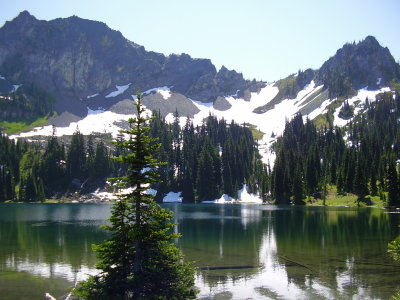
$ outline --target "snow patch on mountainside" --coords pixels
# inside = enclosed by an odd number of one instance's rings
[[[95,94],[90,95],[86,97],[88,99],[96,97],[100,94],[99,93],[95,93]]]
[[[114,138],[118,135],[121,128],[117,123],[123,121],[128,121],[133,115],[124,114],[120,114],[109,111],[105,111],[101,109],[97,110],[92,110],[88,109],[88,115],[84,118],[76,122],[72,122],[66,127],[56,127],[56,136],[71,135],[78,129],[81,133],[85,135],[89,135],[94,132],[101,133],[110,133]],[[22,137],[41,136],[51,136],[53,131],[52,125],[48,125],[41,127],[37,127],[32,130],[28,132],[23,132],[16,135],[9,136],[14,139]],[[146,109],[144,114],[147,116],[151,116],[151,111]]]
[[[238,99],[231,97],[227,97],[226,99],[232,107],[224,111],[215,110],[212,103],[205,103],[194,101],[192,102],[199,108],[200,112],[194,116],[193,121],[194,125],[200,125],[204,119],[211,114],[219,118],[223,118],[229,122],[233,120],[237,123],[241,124],[245,123],[254,125],[258,127],[263,131],[269,129],[267,128],[270,123],[263,115],[253,113],[253,110],[258,107],[266,104],[272,100],[280,90],[272,84],[265,86],[259,93],[251,93],[251,98],[249,102],[243,99]]]
[[[171,97],[171,92],[169,87],[165,86],[163,87],[159,87],[151,89],[148,90],[142,93],[143,96],[147,95],[153,92],[160,93],[163,97],[166,100]]]
[[[318,116],[324,113],[326,113],[328,105],[331,104],[333,100],[329,99],[327,99],[317,108],[310,113],[308,114],[308,118],[311,120],[315,119]]]
[[[297,94],[296,101],[296,103],[297,101],[299,106],[303,104],[303,100],[306,100],[308,96],[315,92],[323,87],[323,85],[317,86],[316,88],[314,80],[312,81],[308,84]]]
[[[118,90],[112,92],[105,96],[105,98],[115,97],[125,92],[129,87],[132,83],[129,83],[129,84],[121,86],[116,85],[116,89]]]
[[[12,92],[11,90],[12,93],[17,91],[20,86],[22,86],[22,84],[14,84],[13,87]]]
[[[97,111],[89,110],[87,116],[83,119],[77,122],[73,122],[67,127],[56,127],[56,135],[59,136],[67,135],[71,135],[78,129],[83,135],[88,135],[94,132],[103,133],[111,133],[115,138],[119,132],[121,128],[116,125],[115,126],[115,122],[122,121],[126,121],[132,116],[128,115],[118,114],[108,111],[96,110]],[[48,136],[52,135],[53,130],[51,125],[46,126],[34,128],[32,131],[20,133],[20,134],[11,136],[11,138],[26,137],[43,135],[44,136]]]
[[[350,106],[351,106],[355,107],[354,112],[354,116],[355,116],[361,112],[365,107],[366,98],[371,103],[376,101],[376,95],[380,94],[381,93],[390,91],[390,88],[386,87],[378,90],[373,91],[367,90],[367,88],[362,89],[358,91],[357,95],[347,100]],[[342,127],[348,124],[353,118],[351,118],[347,120],[345,120],[339,117],[340,110],[341,110],[344,104],[344,103],[334,111],[334,125],[337,126]]]

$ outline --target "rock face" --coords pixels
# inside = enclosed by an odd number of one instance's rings
[[[359,43],[346,44],[336,52],[336,54],[325,62],[317,72],[315,79],[318,84],[322,84],[329,89],[331,96],[342,96],[350,89],[356,90],[367,87],[371,90],[381,87],[388,86],[391,80],[396,80],[400,79],[400,67],[395,61],[388,48],[382,47],[374,37],[369,36]]]
[[[197,114],[200,110],[187,98],[181,94],[176,93],[172,93],[168,99],[166,99],[159,93],[154,93],[143,97],[143,104],[149,109],[154,111],[158,111],[161,115],[165,117],[169,113],[177,111],[179,116],[188,117],[193,118],[195,114]]]
[[[40,21],[26,11],[7,23],[0,29],[0,74],[12,82],[22,84],[35,84],[56,96],[56,110],[60,113],[67,111],[78,116],[86,116],[87,96],[99,93],[99,100],[117,85],[131,84],[125,95],[133,94],[139,89],[143,91],[160,86],[169,86],[172,91],[203,102],[214,102],[217,97],[235,94],[239,91],[256,90],[263,84],[252,81],[244,80],[242,74],[223,68],[218,72],[209,59],[193,59],[187,54],[164,56],[163,54],[147,51],[143,47],[125,39],[120,32],[108,28],[104,23],[82,19],[75,16],[63,19],[57,19],[50,21]],[[107,102],[107,106],[112,107],[120,98],[116,97]],[[95,107],[96,96],[90,101]]]
[[[227,98],[222,97],[218,97],[214,103],[214,105],[213,105],[215,109],[221,111],[225,111],[231,108],[233,106],[225,99]]]

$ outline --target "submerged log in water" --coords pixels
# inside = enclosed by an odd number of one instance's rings
[[[278,257],[288,262],[293,264],[294,265],[308,269],[311,273],[315,273],[313,269],[312,269],[308,266],[303,264],[296,261],[294,261],[284,256],[280,255],[278,255]]]
[[[246,269],[257,268],[260,266],[256,265],[245,265],[243,266],[211,266],[201,267],[198,269],[203,270],[221,270],[238,269]]]

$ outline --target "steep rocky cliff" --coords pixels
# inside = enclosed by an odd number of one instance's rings
[[[169,86],[171,91],[202,102],[213,102],[220,96],[230,95],[256,90],[263,85],[254,81],[245,80],[241,74],[223,67],[218,72],[209,59],[194,59],[186,54],[165,56],[159,53],[152,52],[124,38],[120,32],[108,28],[104,23],[82,19],[76,16],[48,21],[39,20],[25,11],[11,21],[7,22],[0,30],[0,75],[11,82],[21,84],[33,84],[51,93],[56,99],[55,107],[58,113],[69,112],[78,116],[86,116],[89,98],[91,107],[109,108],[124,98],[128,98],[139,89],[143,91],[156,87]],[[123,93],[106,101],[105,96],[109,95],[118,86],[129,85]],[[87,98],[91,95],[98,97]]]

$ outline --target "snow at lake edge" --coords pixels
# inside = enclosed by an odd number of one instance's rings
[[[225,194],[218,199],[210,200],[206,201],[202,201],[202,203],[218,204],[241,203],[247,203],[262,204],[263,202],[261,198],[257,195],[248,193],[248,189],[247,185],[243,185],[242,189],[238,190],[238,197],[239,198],[235,199]],[[117,194],[110,192],[98,190],[90,194],[90,198],[89,202],[93,201],[97,202],[98,201],[103,202],[116,201],[118,198]],[[162,203],[182,203],[182,199],[181,192],[174,192],[170,191],[163,199]],[[119,194],[124,195],[132,192],[132,188],[128,188],[120,191]],[[155,196],[157,191],[153,189],[148,189],[145,193]]]

